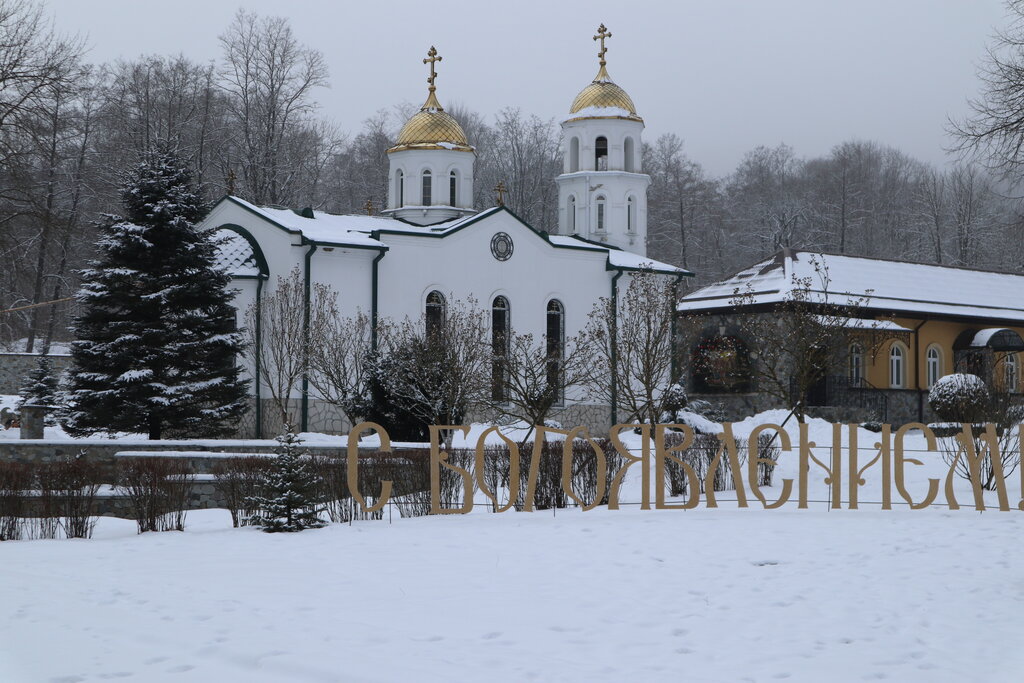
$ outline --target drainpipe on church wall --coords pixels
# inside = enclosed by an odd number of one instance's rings
[[[261,273],[257,279],[254,316],[255,320],[255,337],[256,341],[254,382],[255,398],[255,439],[263,439],[262,428],[261,373],[262,338],[262,291],[265,277]]]
[[[381,250],[372,262],[371,303],[371,350],[376,352],[378,344],[378,332],[379,300],[378,296],[379,288],[379,263],[385,255],[387,251]],[[379,239],[379,235],[373,235],[374,239]]]
[[[301,408],[301,424],[300,431],[304,432],[308,431],[309,357],[309,341],[311,306],[311,262],[313,254],[319,246],[303,238],[303,244],[308,244],[310,248],[305,255],[304,307],[303,326],[303,366]]]
[[[623,269],[615,269],[616,273],[611,279],[611,293],[610,301],[612,309],[610,354],[611,381],[610,392],[611,399],[610,404],[611,427],[617,424],[617,401],[618,397],[617,384],[617,373],[618,357],[617,348],[618,340],[617,336],[618,318],[618,280],[623,274]]]

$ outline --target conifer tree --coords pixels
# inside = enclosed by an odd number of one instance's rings
[[[26,383],[19,392],[20,398],[19,405],[28,405],[57,406],[59,402],[58,395],[58,379],[53,373],[49,360],[46,356],[40,356],[36,366],[27,377]],[[46,415],[46,424],[51,425],[56,424],[55,415],[51,412]]]
[[[121,197],[126,211],[123,217],[109,216],[101,228],[97,257],[82,274],[82,285],[77,296],[83,310],[73,324],[76,338],[71,347],[74,364],[69,376],[67,430],[75,435],[117,431],[146,432],[152,440],[166,436],[216,436],[231,433],[246,408],[246,385],[234,360],[243,347],[228,289],[229,276],[215,265],[215,244],[208,233],[199,232],[194,225],[204,211],[198,194],[192,188],[188,171],[172,152],[156,152],[126,175]]]
[[[301,441],[295,433],[292,425],[286,423],[285,432],[277,437],[278,445],[274,466],[264,483],[264,495],[251,500],[252,507],[260,509],[250,522],[268,532],[290,532],[322,527],[326,524],[319,516],[319,508],[316,498],[317,478],[309,467],[308,452],[300,447]]]

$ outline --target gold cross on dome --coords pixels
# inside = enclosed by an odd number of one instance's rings
[[[372,198],[367,200],[366,204],[364,205],[364,209],[368,216],[372,216],[375,208],[373,204]]]
[[[612,37],[612,33],[606,29],[605,25],[602,23],[599,27],[598,34],[593,37],[594,40],[600,40],[600,50],[598,54],[601,67],[606,65],[605,56],[607,49],[605,45],[605,39]]]
[[[435,88],[434,82],[437,75],[435,69],[435,62],[442,61],[442,57],[438,55],[435,47],[432,45],[428,52],[428,57],[423,60],[424,65],[430,63],[430,75],[428,79],[428,83],[431,91]]]
[[[497,200],[499,206],[504,206],[504,194],[508,191],[503,181],[499,181],[499,183],[495,186],[494,191],[497,192],[498,197]]]

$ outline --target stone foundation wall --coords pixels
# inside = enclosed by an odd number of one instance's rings
[[[0,394],[13,395],[18,394],[26,382],[28,375],[36,368],[40,356],[36,354],[18,353],[0,353]],[[47,356],[55,374],[58,375],[71,366],[71,356],[64,354],[52,354]]]

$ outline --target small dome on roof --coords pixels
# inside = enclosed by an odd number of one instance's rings
[[[411,149],[450,149],[460,151],[473,151],[461,126],[454,117],[444,111],[435,94],[436,88],[434,82],[436,75],[434,63],[442,60],[435,48],[431,47],[427,58],[422,61],[430,64],[431,70],[427,99],[419,111],[408,120],[400,132],[395,146],[388,150],[389,153]]]

